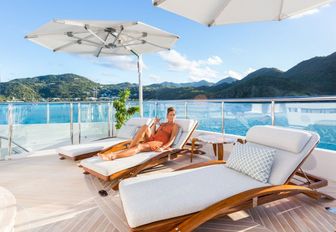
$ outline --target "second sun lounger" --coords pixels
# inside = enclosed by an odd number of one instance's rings
[[[124,149],[128,145],[130,140],[132,139],[138,128],[144,125],[149,125],[150,127],[153,123],[153,119],[149,118],[130,118],[126,123],[121,129],[117,131],[117,136],[115,137],[84,144],[72,145],[64,146],[57,149],[57,153],[58,153],[61,159],[67,158],[75,161],[91,157],[101,151],[109,148],[113,146],[117,149]]]

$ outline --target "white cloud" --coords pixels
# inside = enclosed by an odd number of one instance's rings
[[[149,79],[155,82],[159,82],[161,78],[158,76],[154,74],[150,74],[152,75],[149,75]]]
[[[223,62],[221,58],[217,56],[212,56],[207,59],[201,60],[190,60],[185,56],[181,54],[175,50],[160,52],[159,54],[162,59],[168,63],[169,69],[171,71],[184,71],[188,73],[190,79],[194,81],[205,80],[211,81],[217,78],[218,72],[210,67],[208,66],[214,65],[218,65]]]
[[[318,13],[319,11],[319,9],[311,9],[313,10],[309,10],[304,12],[300,14],[295,15],[289,18],[292,19],[296,19],[301,18],[308,15],[312,15]]]
[[[203,64],[214,65],[219,65],[223,63],[222,59],[218,56],[211,56],[213,57],[209,57],[206,61],[207,62],[199,61],[200,64],[205,63]]]
[[[329,7],[330,5],[331,4],[327,4],[320,7],[320,8],[316,8],[314,9],[308,10],[299,14],[289,17],[291,19],[296,19],[301,18],[305,16],[312,15],[319,13],[321,8],[322,8]]]
[[[99,59],[95,59],[94,63],[98,65],[103,66],[108,68],[112,68],[117,69],[123,71],[137,71],[137,60],[135,57],[131,56],[111,56],[109,57],[103,57],[105,58],[100,57]],[[142,59],[142,65],[143,69],[147,69],[147,68]]]
[[[256,69],[249,67],[251,68],[249,68],[243,72],[239,72],[234,70],[228,70],[225,75],[228,76],[235,78],[239,80],[243,79],[245,77],[249,74],[255,71],[256,71]]]

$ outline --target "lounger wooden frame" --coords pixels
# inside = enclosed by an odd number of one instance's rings
[[[109,176],[105,176],[90,169],[85,167],[82,167],[84,171],[84,174],[90,174],[99,178],[105,181],[113,181],[112,185],[111,185],[114,190],[118,190],[118,186],[120,181],[124,179],[137,176],[139,173],[147,169],[157,166],[166,162],[169,160],[176,159],[179,154],[183,154],[187,150],[183,148],[196,128],[197,128],[198,124],[199,123],[195,123],[195,124],[191,130],[183,143],[181,147],[183,147],[180,149],[173,149],[166,151],[165,151],[154,157],[148,160],[143,163],[136,166],[125,169],[115,173]],[[119,149],[121,150],[123,148],[116,147],[116,152],[118,148]]]
[[[242,210],[252,208],[267,203],[302,193],[314,199],[320,199],[321,197],[325,197],[329,199],[333,199],[329,195],[316,191],[317,188],[323,187],[328,184],[327,180],[303,173],[300,167],[312,152],[317,144],[309,152],[309,153],[283,185],[270,186],[252,189],[235,195],[220,201],[199,212],[159,221],[134,228],[130,228],[130,231],[142,232],[143,231],[158,231],[185,232],[192,231],[204,223],[216,217],[225,215]],[[191,169],[213,165],[223,165],[226,161],[210,161],[202,163],[194,164],[175,170],[177,171]],[[294,184],[293,179],[294,175],[308,179],[307,181],[300,185]]]

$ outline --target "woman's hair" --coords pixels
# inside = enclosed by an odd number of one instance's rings
[[[167,110],[167,116],[170,112],[175,111],[175,108],[173,107],[168,107]]]

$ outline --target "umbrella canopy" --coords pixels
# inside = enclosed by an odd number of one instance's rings
[[[182,16],[208,26],[228,24],[239,23],[262,21],[281,20],[321,6],[329,3],[333,0],[205,0],[153,0],[154,5]]]
[[[53,20],[24,37],[27,39],[51,50],[55,52],[63,52],[87,55],[92,55],[98,57],[104,56],[127,55],[135,55],[138,59],[139,97],[140,115],[143,116],[142,92],[141,73],[141,54],[157,52],[164,50],[169,50],[178,39],[178,36],[140,22],[97,21],[81,20]]]

